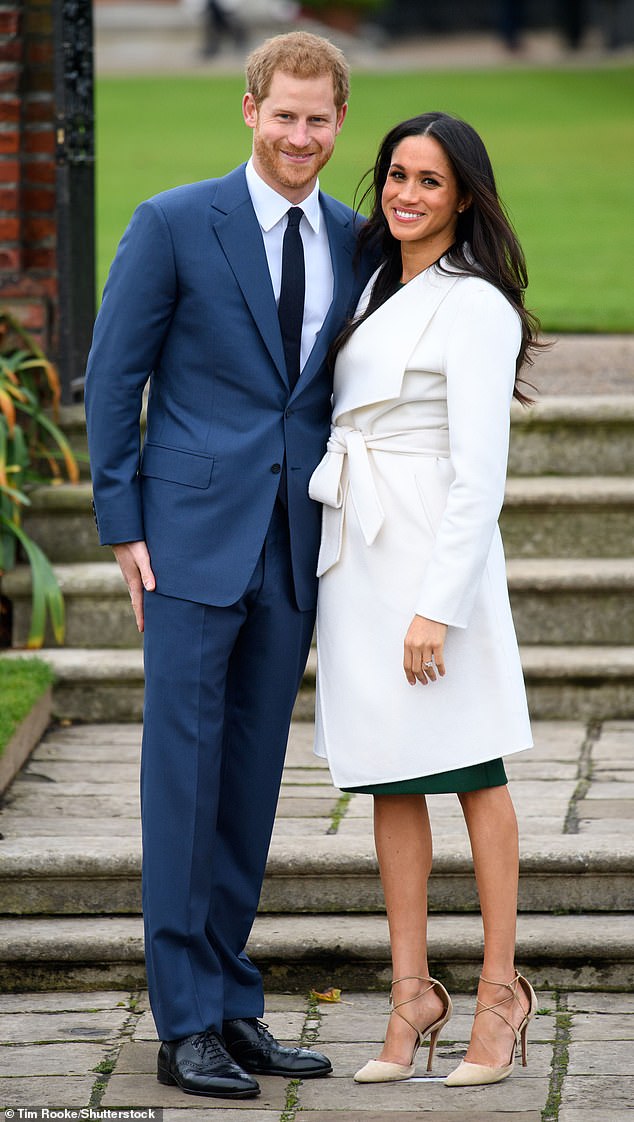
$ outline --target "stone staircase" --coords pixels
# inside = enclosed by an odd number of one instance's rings
[[[533,717],[602,719],[634,716],[634,380],[631,392],[545,396],[531,410],[513,407],[509,477],[501,524],[507,558],[510,593]],[[90,509],[90,482],[36,490],[25,525],[54,562],[65,596],[67,613],[67,646],[62,650],[48,645],[42,653],[56,671],[55,715],[73,720],[140,720],[142,700],[141,643],[133,622],[128,595],[109,550],[99,546]],[[14,644],[18,648],[25,643],[29,619],[30,573],[24,566],[3,577],[3,589],[14,603]],[[295,716],[312,717],[315,664],[310,657]],[[86,443],[80,406],[67,411],[65,422],[77,447]],[[562,339],[556,361],[565,369],[571,358]],[[558,368],[551,354],[539,360],[551,368],[550,386]]]
[[[0,822],[0,983],[6,990],[143,988],[144,970],[140,900],[140,851],[138,791],[139,724],[52,727],[6,796]],[[522,828],[522,847],[517,962],[539,988],[634,989],[634,945],[631,916],[634,905],[634,722],[535,722],[535,748],[506,762]],[[303,720],[292,726],[274,834],[260,909],[249,946],[272,990],[301,990],[330,982],[346,990],[384,987],[389,977],[389,944],[372,837],[371,799],[360,794],[344,800],[331,784],[326,765],[312,754],[312,724]],[[430,885],[430,953],[433,972],[455,990],[471,989],[481,957],[481,930],[466,833],[455,795],[430,798],[436,853]]]

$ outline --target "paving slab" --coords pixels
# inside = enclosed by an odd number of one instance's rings
[[[586,1011],[592,1013],[623,1014],[634,1014],[634,993],[592,993],[571,991],[567,995],[567,1008],[574,1013]]]
[[[85,1108],[89,1102],[95,1079],[93,1074],[81,1076],[66,1075],[60,1076],[47,1075],[44,1082],[41,1076],[35,1076],[0,1078],[0,1102],[4,1108],[31,1108],[35,1105],[45,1105],[51,1108]]]
[[[585,1109],[577,1106],[570,1108],[564,1105],[560,1109],[558,1115],[558,1122],[632,1122],[632,1110],[628,1108],[622,1109],[616,1108],[611,1104],[609,1110],[609,1117],[606,1113],[605,1106],[598,1109]]]
[[[31,759],[14,785],[14,790],[24,782],[32,782],[35,778],[48,780],[57,784],[63,784],[66,793],[71,793],[73,786],[79,783],[89,785],[108,793],[104,788],[114,784],[125,786],[138,783],[139,775],[138,761],[97,761],[88,757],[80,761],[48,760],[36,756]]]
[[[631,1114],[633,1097],[632,1084],[632,1069],[631,1064],[627,1073],[619,1075],[589,1075],[567,1076],[563,1082],[561,1102],[562,1108],[575,1109],[602,1109],[604,1122],[612,1122],[614,1109],[629,1109]]]
[[[272,838],[282,838],[307,837],[324,835],[330,832],[332,825],[332,817],[321,817],[317,815],[309,817],[285,816],[276,818]]]
[[[587,1013],[577,1012],[574,1018],[571,1034],[572,1042],[613,1041],[634,1041],[634,1016],[630,1013],[603,1012],[599,1015],[595,1012]],[[630,1055],[632,1052],[632,1045],[628,1044]],[[634,1064],[632,1064],[632,1074],[634,1074]]]
[[[302,1110],[319,1109],[341,1109],[342,1102],[346,1102],[346,1110],[371,1110],[385,1113],[385,1118],[389,1119],[393,1111],[407,1109],[452,1112],[464,1119],[471,1118],[471,1110],[485,1108],[492,1113],[500,1109],[512,1110],[518,1103],[526,1110],[542,1110],[548,1098],[549,1082],[546,1078],[532,1077],[523,1069],[514,1074],[513,1080],[483,1088],[445,1088],[443,1080],[457,1062],[455,1057],[443,1057],[437,1064],[438,1074],[431,1078],[427,1077],[389,1084],[361,1085],[341,1077],[303,1083],[300,1098]]]
[[[182,1107],[187,1098],[178,1087],[159,1084],[155,1075],[143,1074],[120,1075],[115,1072],[110,1078],[100,1104],[102,1108],[163,1107]],[[240,1108],[247,1114],[251,1111],[265,1109],[283,1111],[286,1103],[288,1084],[288,1080],[271,1077],[257,1077],[261,1087],[261,1095],[256,1098],[241,1101]]]
[[[605,822],[613,818],[620,819],[634,819],[634,799],[628,799],[606,798],[602,796],[590,800],[584,799],[577,804],[579,819],[596,819]]]
[[[108,1054],[108,1047],[96,1044],[80,1045],[75,1043],[72,1047],[67,1044],[43,1044],[17,1045],[13,1047],[0,1049],[0,1074],[15,1077],[44,1076],[80,1076],[95,1070]]]
[[[168,1106],[163,1108],[163,1122],[235,1122],[238,1118],[238,1112],[242,1110],[242,1103],[229,1103],[225,1106],[221,1106],[219,1100],[213,1100],[218,1106],[209,1106],[202,1110],[198,1103],[203,1101],[199,1100],[192,1102],[189,1110]],[[261,1111],[259,1106],[254,1106],[249,1112],[249,1122],[279,1122],[279,1111]]]
[[[141,838],[140,816],[132,814],[128,817],[91,817],[88,825],[83,817],[58,814],[54,817],[49,817],[45,814],[34,816],[5,809],[0,818],[2,836],[11,838],[50,837],[83,838],[89,831],[91,836],[106,838],[122,836]],[[25,809],[19,803],[20,811]]]
[[[634,782],[630,781],[620,782],[611,780],[602,774],[600,781],[591,782],[584,797],[584,801],[590,801],[594,799],[612,799],[624,801],[631,800],[634,806]]]
[[[293,818],[303,817],[308,818],[322,818],[326,812],[333,813],[339,797],[338,792],[333,795],[323,798],[305,798],[301,796],[287,796],[282,794],[279,799],[277,809],[277,816],[282,818],[287,816]]]
[[[312,1109],[302,1106],[302,1114],[298,1117],[308,1122],[335,1122],[343,1116],[346,1122],[412,1122],[412,1119],[428,1114],[433,1115],[433,1122],[541,1122],[542,1114],[540,1109],[532,1111],[496,1110],[492,1111],[471,1109],[465,1114],[461,1109],[448,1111],[426,1103],[417,1103],[407,1110],[397,1109],[388,1113],[384,1110],[376,1111],[371,1107],[366,1110],[345,1108],[345,1113],[337,1108],[330,1110]]]
[[[0,1044],[9,1044],[36,1041],[40,1043],[47,1041],[57,1041],[61,1038],[70,1041],[86,1041],[110,1042],[117,1039],[129,1015],[129,1011],[125,1008],[120,1010],[111,1010],[38,1013],[26,1012],[0,1013]]]
[[[15,1013],[42,1013],[93,1012],[105,1009],[128,1008],[128,996],[119,990],[108,991],[86,993],[66,992],[0,994],[0,1014]]]
[[[634,1065],[632,1061],[631,1034],[628,1039],[603,1038],[601,1049],[598,1048],[596,1041],[570,1044],[567,1073],[568,1077],[585,1076],[617,1076],[632,1081],[634,1077]],[[631,1082],[630,1091],[634,1085]]]

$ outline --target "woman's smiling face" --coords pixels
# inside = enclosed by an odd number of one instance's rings
[[[413,251],[420,250],[429,260],[429,264],[438,259],[453,244],[459,212],[465,208],[466,202],[461,195],[454,171],[441,145],[433,137],[425,135],[413,135],[402,140],[394,149],[381,199],[383,212],[394,237]]]

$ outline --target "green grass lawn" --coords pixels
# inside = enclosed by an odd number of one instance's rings
[[[531,279],[528,301],[549,331],[634,331],[634,68],[579,69],[363,74],[353,78],[351,107],[334,156],[321,178],[324,189],[350,203],[356,184],[373,161],[380,138],[395,122],[426,110],[441,109],[464,117],[480,131],[492,156],[500,190],[526,251]],[[98,190],[98,250],[100,291],[119,238],[137,201],[182,182],[220,175],[249,156],[251,135],[241,120],[242,77],[202,77],[186,78],[101,78],[97,92]]]
[[[53,679],[53,672],[42,660],[28,658],[22,659],[0,659],[0,756],[18,725],[28,714],[37,700],[44,692]]]

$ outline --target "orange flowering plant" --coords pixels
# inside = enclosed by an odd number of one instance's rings
[[[60,398],[60,384],[56,369],[32,337],[9,312],[0,308],[0,576],[15,566],[21,548],[31,568],[32,578],[32,602],[31,625],[27,643],[28,648],[42,647],[47,616],[50,616],[54,637],[62,644],[64,636],[64,602],[53,568],[41,548],[24,530],[22,520],[24,508],[30,506],[29,491],[38,484],[63,482],[64,477],[75,483],[79,477],[77,462],[65,435],[55,422]]]

